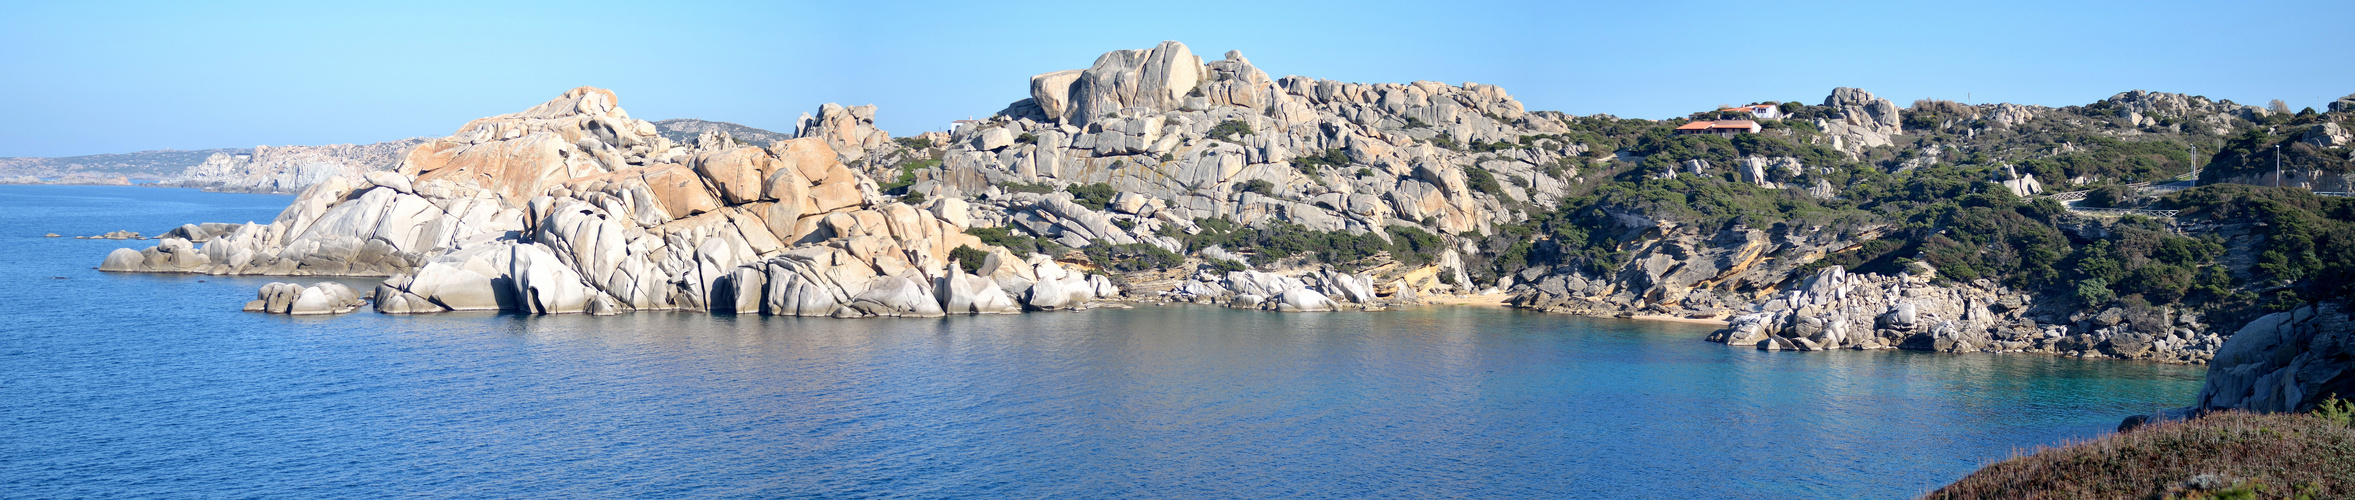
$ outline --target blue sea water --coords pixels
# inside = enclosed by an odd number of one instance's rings
[[[660,312],[609,317],[468,314],[291,318],[238,311],[267,278],[107,274],[92,269],[110,249],[153,243],[40,237],[127,229],[153,234],[185,222],[271,220],[290,197],[134,187],[0,186],[0,498],[666,497],[1161,498],[1537,497],[1542,498],[1899,497],[1917,495],[2017,452],[2106,434],[2123,416],[2186,403],[2202,381],[2199,367],[2017,355],[1946,355],[1905,352],[1772,353],[1701,342],[1710,327],[1445,307],[1379,313],[1277,314],[1189,306],[926,320],[793,319]]]

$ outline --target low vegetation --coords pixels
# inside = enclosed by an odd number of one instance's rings
[[[1215,125],[1205,134],[1211,139],[1229,142],[1236,142],[1236,137],[1253,133],[1249,124],[1236,120],[1226,120]]]
[[[2261,415],[2228,411],[2186,421],[2159,423],[2085,442],[2056,447],[1993,464],[1926,496],[1933,499],[2007,498],[2344,498],[2355,495],[2355,430],[2344,412]]]

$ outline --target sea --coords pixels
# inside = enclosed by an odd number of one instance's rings
[[[1197,306],[1159,306],[1006,316],[850,320],[673,313],[537,316],[489,313],[296,317],[240,312],[262,284],[294,278],[99,273],[94,268],[110,250],[154,242],[71,239],[125,229],[154,235],[186,222],[270,222],[291,197],[147,187],[0,186],[0,498],[805,498],[1884,498],[1918,496],[1997,460],[2110,433],[2123,417],[2190,403],[2204,376],[2202,367],[2022,354],[1940,354],[1898,351],[1770,352],[1703,342],[1710,325],[1551,315],[1485,307],[1424,307],[1385,312],[1275,313]],[[340,280],[366,290],[374,279]]]

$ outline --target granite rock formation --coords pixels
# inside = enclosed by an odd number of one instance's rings
[[[352,179],[335,176],[307,190],[273,222],[186,229],[207,239],[200,248],[188,238],[170,237],[149,250],[116,250],[101,266],[108,271],[294,275],[390,275],[373,293],[378,311],[394,313],[500,309],[535,313],[593,313],[677,309],[847,317],[940,315],[944,296],[968,312],[1012,312],[1010,296],[949,268],[948,252],[960,246],[994,250],[932,210],[948,202],[914,206],[880,199],[872,180],[846,167],[824,137],[796,138],[756,148],[731,141],[681,146],[661,137],[650,123],[629,118],[609,91],[583,87],[523,112],[475,120],[451,136],[414,147],[396,169]],[[1082,293],[1057,295],[1067,309],[1120,291],[1092,285]],[[1059,267],[1043,261],[1030,272]]]
[[[2309,411],[2327,398],[2355,399],[2355,321],[2340,304],[2319,304],[2267,315],[2247,323],[2226,341],[2209,366],[2206,382],[2199,394],[2194,409],[2235,409],[2259,412]]]
[[[1837,109],[1836,117],[1817,120],[1816,126],[1833,138],[1832,147],[1845,152],[1892,145],[1891,137],[1903,133],[1899,107],[1889,100],[1876,97],[1871,93],[1857,88],[1842,87],[1834,89],[1822,105]]]

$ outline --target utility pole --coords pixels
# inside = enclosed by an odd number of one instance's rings
[[[2201,164],[2197,160],[2197,145],[2190,146],[2191,152],[2190,160],[2193,168],[2191,172],[2191,186],[2195,188],[2198,187],[2199,175],[2201,168]]]
[[[2276,155],[2276,164],[2275,187],[2281,187],[2282,173],[2280,151],[2280,146],[2275,144]]]

